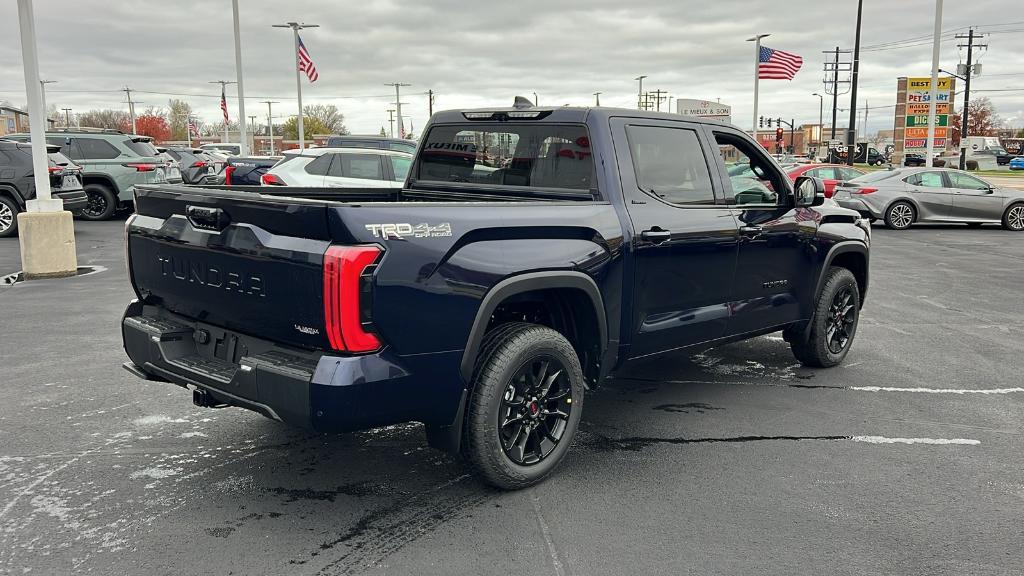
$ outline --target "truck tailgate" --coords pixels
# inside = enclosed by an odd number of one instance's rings
[[[285,197],[271,197],[227,190],[188,189],[170,186],[139,186],[136,192],[136,215],[126,225],[130,271],[136,288],[146,303],[157,304],[174,313],[241,333],[254,334],[279,342],[312,349],[329,347],[324,328],[322,257],[330,244],[326,202]]]

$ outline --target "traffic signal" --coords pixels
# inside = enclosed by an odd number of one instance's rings
[[[784,137],[784,131],[781,127],[777,127],[775,132],[777,141],[783,141]]]
[[[759,127],[764,127],[764,117],[760,115],[758,123]]]

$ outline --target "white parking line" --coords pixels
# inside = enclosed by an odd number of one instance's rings
[[[879,436],[854,436],[849,439],[858,442],[877,444],[920,444],[943,445],[979,445],[980,441],[975,439],[953,438],[894,438]]]
[[[1024,392],[1024,388],[1019,387],[988,389],[960,389],[938,388],[898,387],[866,386],[850,386],[850,390],[874,392],[905,392],[918,393],[941,394],[1007,394]]]

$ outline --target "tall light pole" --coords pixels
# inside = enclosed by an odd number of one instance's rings
[[[811,95],[819,97],[819,115],[818,136],[816,144],[817,149],[820,149],[821,142],[823,135],[823,100],[824,96],[821,94],[816,92]],[[820,154],[820,150],[817,150],[815,155]]]
[[[238,0],[232,0],[233,27],[236,75],[239,114],[240,122],[240,154],[242,157],[249,155],[249,149],[247,129],[244,120],[246,117],[244,99],[244,93],[241,50]]]
[[[395,88],[396,98],[396,120],[399,130],[399,137],[404,139],[405,135],[404,126],[402,118],[402,103],[400,97],[400,88],[411,86],[411,84],[396,82],[397,83],[386,84]]]
[[[135,102],[132,101],[131,96],[132,89],[126,86],[123,90],[126,94],[130,117],[131,122],[132,134],[136,134],[136,121],[134,107]]]
[[[272,118],[272,104],[279,102],[274,101],[268,101],[270,100],[261,102],[267,104],[267,119],[268,133],[270,144],[270,155],[273,156],[274,154],[274,140]]]
[[[278,24],[272,25],[272,27],[283,28],[291,28],[293,32],[294,47],[292,52],[295,66],[298,106],[298,117],[297,124],[300,150],[304,149],[305,145],[305,141],[302,98],[301,91],[301,79],[298,54],[299,52],[299,40],[298,31],[302,29],[319,27],[319,25],[293,22],[289,22],[285,24]]]
[[[595,106],[600,106],[600,101],[599,97],[602,92],[596,92],[592,94],[595,96]]]
[[[235,81],[218,80],[214,81],[210,81],[207,83],[216,84],[220,84],[222,87],[222,95],[225,94],[226,85],[231,84],[236,84]],[[224,123],[224,129],[223,142],[227,143],[229,140],[229,134],[228,123],[226,120]],[[244,117],[239,118],[239,125],[244,127]],[[134,125],[133,130],[134,132]]]
[[[754,61],[754,68],[753,72],[754,78],[752,128],[753,139],[757,141],[758,98],[759,88],[759,71],[761,39],[771,35],[769,34],[758,34],[754,37],[748,38],[747,41],[755,42]]]
[[[393,115],[395,111],[394,109],[386,109],[389,116],[389,133],[390,137],[394,138],[394,117]]]
[[[44,114],[48,114],[47,109],[45,89],[45,84],[55,83],[58,81],[54,80],[49,80],[41,79],[40,82],[41,90],[40,94],[41,94],[42,103]],[[44,126],[44,131],[48,126],[48,121],[46,126]]]
[[[643,80],[648,77],[645,75],[641,75],[633,79],[638,81],[638,109],[644,109],[642,104],[643,100],[643,90],[642,88]]]
[[[21,260],[26,279],[71,276],[75,275],[77,264],[74,231],[71,214],[63,210],[63,200],[51,198],[45,135],[46,124],[39,70],[32,0],[17,0],[20,35],[26,92],[28,103],[31,139],[35,144],[31,149],[36,198],[27,202],[26,212],[17,215]]]
[[[538,101],[538,97],[537,92],[533,92],[534,100],[534,105],[537,106],[539,105]]]

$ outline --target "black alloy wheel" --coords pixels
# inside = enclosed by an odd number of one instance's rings
[[[498,428],[502,449],[516,465],[529,466],[539,463],[552,453],[564,436],[572,408],[572,391],[564,367],[559,360],[551,356],[539,356],[531,359],[520,367],[505,388],[498,417]]]
[[[853,295],[854,286],[846,285],[836,293],[831,303],[826,321],[826,338],[827,346],[830,352],[837,355],[842,353],[848,345],[852,337],[852,330],[856,321],[856,313]]]
[[[91,183],[84,186],[84,190],[87,197],[87,205],[79,211],[79,215],[86,220],[106,220],[112,217],[117,209],[117,200],[115,196],[106,186]]]

